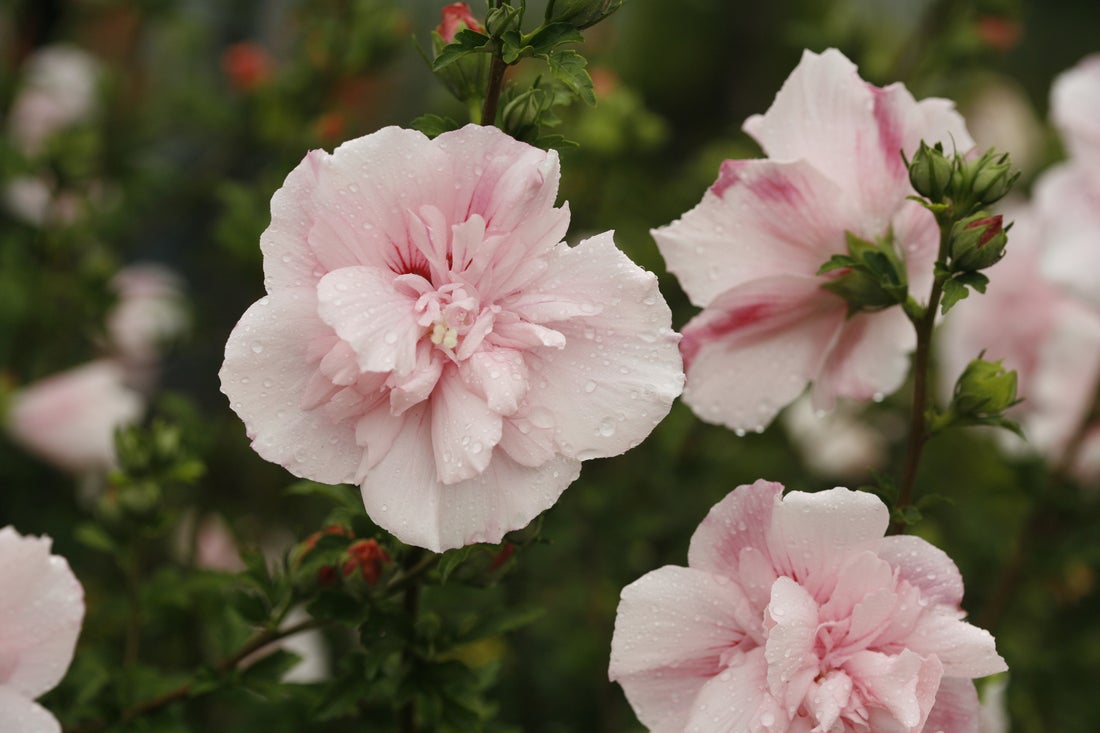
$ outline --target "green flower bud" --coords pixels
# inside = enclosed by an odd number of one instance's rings
[[[946,194],[950,191],[954,170],[954,162],[944,155],[941,142],[930,148],[921,140],[920,147],[909,164],[909,179],[914,190],[934,203],[943,203]]]
[[[587,28],[599,22],[617,10],[626,0],[551,0],[547,7],[546,16],[547,22],[559,22],[569,24],[580,30]]]
[[[1019,176],[1019,171],[1014,173],[1007,153],[998,155],[992,148],[979,158],[961,163],[955,195],[956,201],[965,202],[974,208],[990,205],[1001,199],[1009,192]]]
[[[1017,402],[1017,375],[1015,371],[1004,369],[1001,361],[991,362],[979,358],[971,361],[956,382],[952,408],[959,417],[980,419],[996,416]]]
[[[1006,231],[1003,227],[1002,215],[991,215],[983,211],[956,222],[953,226],[949,242],[950,270],[957,272],[977,271],[993,265],[1003,257],[1007,240]]]

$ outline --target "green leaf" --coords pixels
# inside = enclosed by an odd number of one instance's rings
[[[84,523],[76,527],[74,534],[77,541],[89,548],[113,555],[117,550],[117,546],[109,534],[101,527],[95,524],[89,523]]]
[[[549,53],[558,46],[570,43],[579,43],[583,41],[583,35],[571,25],[564,23],[551,23],[537,30],[526,39],[526,45],[530,47],[535,55],[543,55]]]
[[[968,297],[969,292],[965,285],[956,279],[952,279],[944,283],[941,305],[941,314],[945,314],[958,302]]]
[[[410,125],[412,129],[418,130],[430,138],[433,138],[445,132],[458,129],[461,125],[449,117],[444,117],[433,114],[426,114],[418,117],[411,121]]]
[[[246,591],[237,594],[234,600],[234,607],[245,621],[256,626],[263,626],[269,621],[271,608],[266,599],[255,593]]]
[[[460,59],[473,53],[487,52],[486,46],[490,40],[488,36],[466,28],[457,33],[453,42],[445,46],[432,64],[432,71],[438,71],[456,62]]]
[[[321,496],[335,501],[337,505],[351,508],[362,509],[362,503],[358,491],[346,484],[331,485],[307,480],[303,480],[290,485],[284,490],[287,495],[312,496]]]
[[[915,505],[907,505],[907,506],[895,508],[892,514],[893,521],[897,524],[905,526],[913,526],[922,520],[923,516],[920,510]]]
[[[975,271],[961,273],[956,276],[955,280],[971,288],[980,293],[985,294],[989,279],[985,274]]]
[[[595,94],[592,80],[586,69],[587,61],[581,54],[572,50],[558,50],[543,56],[552,75],[575,95],[589,105],[595,105]]]
[[[442,555],[437,565],[437,570],[440,575],[440,583],[445,583],[451,574],[476,551],[479,549],[479,545],[470,545],[461,548],[457,548],[446,552]]]
[[[851,256],[839,254],[833,256],[818,269],[817,274],[819,275],[840,269],[850,269],[858,266],[858,263]]]

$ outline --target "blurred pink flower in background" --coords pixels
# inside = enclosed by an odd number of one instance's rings
[[[341,145],[333,154],[314,150],[290,175],[272,200],[272,223],[262,237],[267,295],[251,307],[231,334],[221,372],[222,387],[261,456],[302,477],[328,483],[357,483],[371,518],[405,542],[438,551],[475,542],[496,542],[550,506],[579,473],[581,459],[616,455],[638,444],[666,414],[684,382],[676,336],[656,279],[618,251],[609,232],[570,247],[562,241],[570,219],[566,207],[554,208],[559,174],[557,155],[517,142],[495,128],[471,126],[429,140],[420,133],[391,127]]]
[[[45,537],[22,536],[9,526],[0,529],[0,730],[12,733],[60,733],[61,728],[56,719],[33,700],[58,685],[71,662],[84,615],[84,596],[82,587],[63,558],[50,554],[51,540]]]
[[[1100,312],[1100,53],[1086,58],[1056,79],[1051,90],[1051,118],[1064,140],[1070,159],[1048,171],[1035,183],[1033,196],[1046,230],[1044,238],[1048,243],[1042,262],[1044,274],[1064,285]]]
[[[1006,670],[989,633],[965,622],[960,607],[963,591],[961,574],[946,553],[914,536],[883,537],[889,521],[888,510],[875,495],[838,488],[812,494],[792,492],[783,497],[780,484],[761,481],[736,489],[712,509],[691,539],[687,567],[664,566],[623,589],[612,642],[610,678],[620,683],[640,720],[654,731],[735,731],[747,733],[880,733],[884,731],[970,733],[976,729],[980,705],[971,679]]]
[[[15,148],[29,159],[42,154],[51,136],[88,119],[95,111],[101,66],[92,55],[74,46],[60,44],[43,47],[27,58],[22,67],[22,78],[8,116],[7,132]],[[20,175],[7,180],[3,189],[3,198],[7,209],[25,222],[39,226],[53,221],[69,222],[78,217],[82,207],[80,197],[71,192],[59,190],[51,175]]]
[[[1037,205],[1007,209],[1004,220],[1014,220],[1005,257],[987,271],[990,279],[986,294],[969,297],[953,310],[940,327],[940,366],[945,378],[940,381],[946,397],[967,363],[984,351],[986,361],[1003,360],[1004,368],[1017,371],[1017,393],[1025,401],[1007,411],[1010,418],[1019,422],[1030,446],[1055,464],[1062,460],[1088,413],[1100,382],[1100,314],[1068,294],[1063,286],[1044,277],[1039,266],[1045,253],[1058,243]],[[1022,450],[1017,438],[1004,431],[998,431],[1001,440]]]
[[[31,452],[63,469],[76,474],[103,472],[115,467],[114,431],[139,420],[144,410],[144,399],[127,385],[125,371],[118,363],[108,360],[97,360],[30,384],[12,395],[6,418],[6,426],[13,439]]]
[[[106,327],[111,343],[119,359],[139,369],[157,361],[165,344],[185,331],[189,321],[183,294],[183,283],[179,276],[167,267],[152,263],[137,263],[120,270],[112,279],[111,284],[118,296],[117,303],[107,316]]]
[[[43,46],[24,61],[21,81],[8,118],[8,133],[16,147],[28,156],[40,153],[49,137],[67,127],[86,120],[95,109],[100,67],[94,57],[78,47],[66,45]]]
[[[900,151],[913,152],[921,139],[966,151],[973,143],[951,102],[940,99],[915,100],[900,83],[880,89],[862,81],[855,66],[837,51],[829,50],[819,55],[806,51],[766,114],[749,117],[743,128],[759,142],[768,159],[724,161],[718,178],[698,205],[673,224],[652,231],[664,258],[693,303],[704,310],[684,327],[682,347],[688,378],[683,397],[700,418],[740,431],[764,429],[783,406],[791,402],[812,382],[815,409],[831,409],[837,396],[868,400],[898,389],[908,372],[908,353],[916,343],[912,328],[899,307],[847,317],[847,302],[821,287],[833,274],[818,276],[817,271],[832,255],[846,252],[846,231],[872,241],[892,231],[900,252],[907,261],[911,293],[919,299],[929,290],[939,233],[932,214],[906,197],[913,194]]]

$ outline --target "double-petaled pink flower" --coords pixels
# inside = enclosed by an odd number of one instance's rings
[[[973,145],[961,118],[946,99],[916,101],[900,83],[879,89],[861,80],[854,65],[836,50],[818,55],[807,51],[764,115],[751,116],[743,126],[770,156],[766,159],[724,161],[719,176],[699,204],[677,221],[652,232],[663,255],[692,301],[704,310],[683,329],[682,350],[688,375],[684,399],[702,419],[742,431],[763,428],[812,381],[815,407],[828,410],[838,396],[867,400],[893,391],[904,381],[915,337],[900,308],[849,315],[843,298],[821,287],[831,275],[817,276],[818,269],[833,255],[846,252],[846,232],[873,241],[890,233],[907,264],[911,291],[918,299],[929,290],[939,234],[932,214],[906,197],[913,193],[900,151],[912,154],[921,140],[964,151]]]
[[[9,526],[0,529],[0,730],[16,733],[60,733],[61,728],[56,718],[33,700],[58,685],[71,662],[84,615],[83,590],[64,559],[50,554],[51,542],[48,538],[22,536]]]
[[[405,542],[439,550],[479,541],[495,542],[551,505],[579,472],[580,460],[618,454],[639,443],[666,413],[684,381],[670,312],[658,291],[656,278],[627,260],[607,232],[570,247],[561,241],[570,220],[566,207],[554,208],[559,173],[557,155],[522,144],[493,128],[470,126],[430,140],[416,132],[391,127],[341,145],[333,154],[315,150],[292,172],[272,200],[272,223],[261,238],[268,294],[246,312],[228,340],[221,384],[260,455],[301,476],[326,483],[359,483],[369,516]]]
[[[639,719],[654,731],[769,733],[969,733],[976,730],[980,705],[971,679],[1005,670],[990,634],[965,622],[960,607],[964,587],[957,567],[942,551],[913,536],[883,537],[889,521],[888,510],[876,496],[839,488],[812,494],[792,492],[783,497],[780,484],[762,481],[738,488],[712,509],[692,537],[687,567],[666,566],[644,576],[623,590],[612,642],[610,677],[621,684]]]

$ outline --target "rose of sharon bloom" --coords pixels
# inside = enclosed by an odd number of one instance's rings
[[[60,733],[61,728],[56,719],[33,700],[58,685],[71,661],[84,614],[83,590],[64,559],[50,554],[51,539],[19,535],[11,526],[0,529],[0,730],[16,733]]]
[[[15,393],[11,400],[6,426],[13,439],[31,452],[65,470],[78,474],[107,471],[115,466],[114,432],[117,428],[138,421],[144,409],[144,400],[125,384],[125,371],[117,363],[107,360],[98,360],[36,382]]]
[[[724,161],[719,176],[699,205],[673,223],[652,232],[667,263],[694,304],[705,309],[684,327],[682,347],[688,378],[683,398],[701,418],[739,431],[764,429],[783,406],[791,402],[812,382],[815,409],[830,409],[838,396],[867,400],[895,390],[905,378],[914,331],[899,308],[846,317],[847,302],[821,286],[836,273],[818,277],[817,271],[832,255],[846,252],[846,231],[872,241],[891,232],[907,264],[911,291],[917,299],[929,291],[939,234],[932,214],[906,197],[913,193],[900,152],[913,153],[921,139],[965,150],[973,145],[962,120],[946,99],[916,101],[900,83],[879,89],[860,80],[855,66],[836,50],[819,55],[806,51],[766,114],[749,117],[743,128],[761,144],[769,159]]]
[[[1100,311],[1100,53],[1086,58],[1075,67],[1059,76],[1051,88],[1051,118],[1062,135],[1069,154],[1069,160],[1045,173],[1035,185],[1034,198],[1044,222],[1049,247],[1044,254],[1042,265],[1044,274],[1068,287],[1079,297]]]
[[[1039,265],[1046,250],[1057,244],[1035,204],[1006,210],[1004,220],[1015,220],[1005,257],[987,270],[990,281],[985,295],[962,302],[943,323],[939,331],[940,363],[945,378],[939,381],[949,391],[968,363],[983,351],[985,360],[1002,360],[1005,368],[1017,371],[1017,393],[1024,401],[1008,410],[1008,416],[1018,422],[1027,438],[1026,446],[1056,463],[1061,461],[1087,416],[1100,382],[1100,313],[1087,307],[1041,273]],[[1012,434],[998,430],[999,438],[1023,449]]]
[[[692,537],[687,567],[666,566],[648,574],[623,589],[612,642],[610,678],[620,683],[640,720],[654,731],[766,733],[975,733],[980,709],[972,679],[1005,670],[990,634],[961,620],[962,579],[955,565],[943,552],[916,536],[883,537],[889,521],[888,510],[874,495],[838,488],[813,494],[792,492],[782,498],[782,485],[759,481],[738,488],[713,508]]]
[[[570,247],[562,241],[569,219],[566,207],[554,208],[559,173],[557,155],[517,142],[496,129],[471,125],[430,140],[417,132],[390,127],[341,145],[333,154],[314,150],[291,174],[272,200],[272,223],[261,238],[268,294],[246,312],[228,340],[221,384],[260,455],[299,476],[327,483],[356,482],[372,519],[405,542],[438,551],[475,542],[494,542],[548,508],[578,475],[581,459],[616,455],[639,443],[665,415],[684,381],[670,314],[653,275],[640,269],[617,250],[609,232]]]

